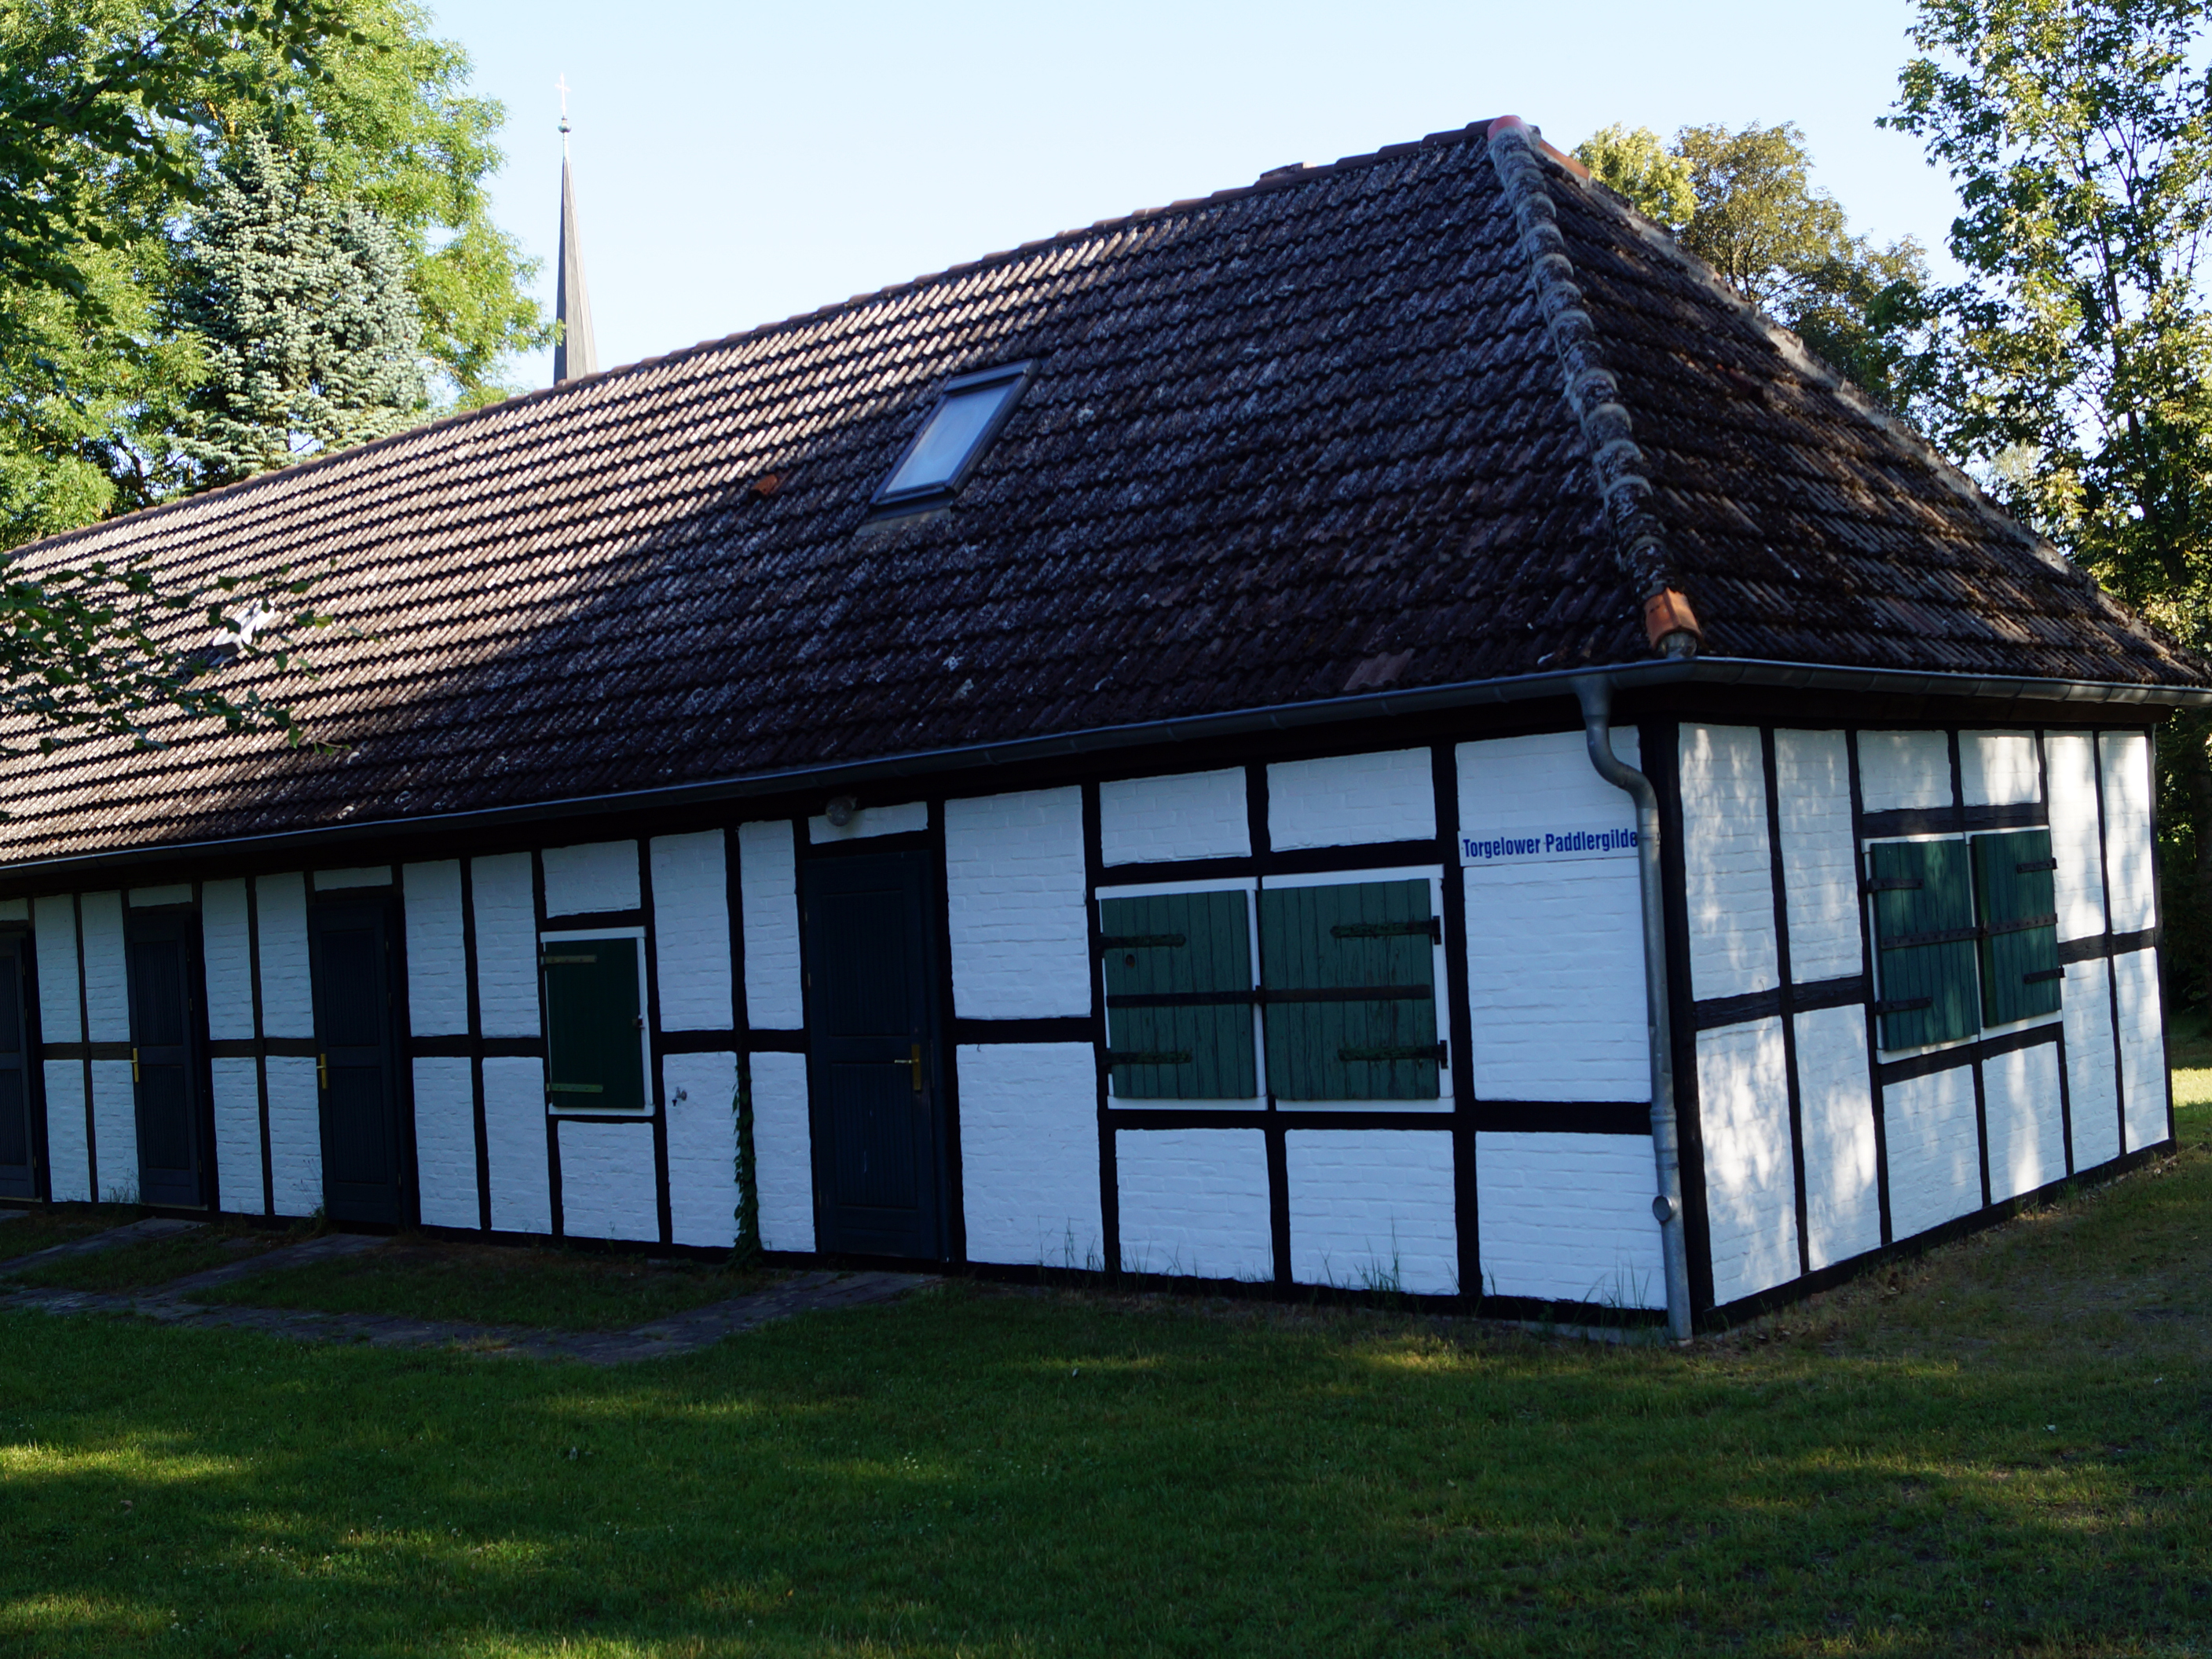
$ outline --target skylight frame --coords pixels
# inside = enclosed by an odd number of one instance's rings
[[[1036,359],[958,374],[945,381],[924,419],[899,453],[870,503],[870,517],[887,516],[942,504],[956,498],[995,442],[1023,398],[1037,367]],[[1012,381],[1013,388],[970,444],[955,471],[944,480],[893,490],[892,484],[922,444],[944,408],[957,398]]]

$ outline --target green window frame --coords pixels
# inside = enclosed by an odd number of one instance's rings
[[[1123,1100],[1251,1100],[1259,1095],[1252,1019],[1255,998],[1252,972],[1249,896],[1242,890],[1228,890],[1099,898],[1100,946],[1105,987],[1109,1064],[1115,1097]]]
[[[1434,951],[1442,936],[1429,879],[1409,879],[1264,888],[1260,894],[1259,917],[1268,1081],[1273,1096],[1284,1100],[1433,1100],[1440,1097],[1444,1053],[1437,1031]]]
[[[641,988],[641,939],[632,936],[546,936],[540,939],[539,963],[546,1036],[548,1109],[565,1112],[642,1113],[648,1110]]]
[[[1978,835],[1970,839],[1975,900],[1983,933],[1978,945],[1984,1024],[1993,1027],[2059,1012],[2063,972],[2058,957],[2055,909],[2055,860],[2048,829]]]
[[[1876,948],[1881,1046],[1888,1051],[1971,1038],[1980,1028],[1977,958],[1980,932],[1977,923],[1967,846],[1962,838],[1875,843],[1866,849]]]

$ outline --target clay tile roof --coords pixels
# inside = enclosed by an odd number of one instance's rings
[[[32,564],[139,556],[167,571],[328,566],[316,599],[342,626],[312,646],[316,674],[276,684],[327,750],[289,750],[276,738],[178,729],[156,753],[95,743],[9,769],[0,782],[0,863],[497,809],[1287,704],[1650,660],[1638,584],[1625,568],[1484,124],[1074,232],[791,320],[560,386],[23,550]],[[1732,658],[2172,688],[2212,686],[2212,672],[2131,617],[1603,190],[1544,160],[1540,180],[1632,430],[1668,573],[1703,624],[1704,660]],[[1010,422],[951,511],[862,530],[870,498],[948,375],[1025,358],[1040,367]]]

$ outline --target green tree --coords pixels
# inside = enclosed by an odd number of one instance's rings
[[[182,260],[180,310],[185,325],[203,343],[205,375],[187,396],[180,445],[215,483],[240,477],[382,435],[418,419],[425,403],[419,316],[398,240],[374,210],[309,185],[299,168],[257,131],[247,134],[234,169],[198,221]]]
[[[2212,212],[2212,88],[2203,68],[2207,6],[2194,0],[1923,0],[1890,125],[1918,135],[1957,184],[1962,206],[1948,241],[1966,277],[1931,298],[1937,325],[1930,418],[1941,441],[1977,466],[1993,488],[2118,595],[2199,650],[2212,649],[2212,331],[2201,263]],[[2204,994],[2212,922],[2212,763],[2203,718],[2176,720],[2166,737],[2167,886],[2178,958],[2197,994]]]
[[[1577,147],[1573,154],[1601,180],[1655,222],[1677,232],[1689,222],[1698,203],[1689,161],[1669,149],[1659,135],[1647,126],[1631,130],[1617,124],[1598,131]]]

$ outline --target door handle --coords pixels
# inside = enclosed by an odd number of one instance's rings
[[[319,1085],[319,1090],[326,1091],[328,1087],[327,1060],[326,1054],[319,1054],[317,1057]]]
[[[138,1049],[134,1046],[131,1050],[131,1060],[132,1079],[135,1084],[141,1082]]]
[[[895,1063],[910,1066],[913,1092],[918,1096],[922,1092],[922,1051],[920,1044],[916,1043],[911,1046],[910,1057],[908,1060]]]

